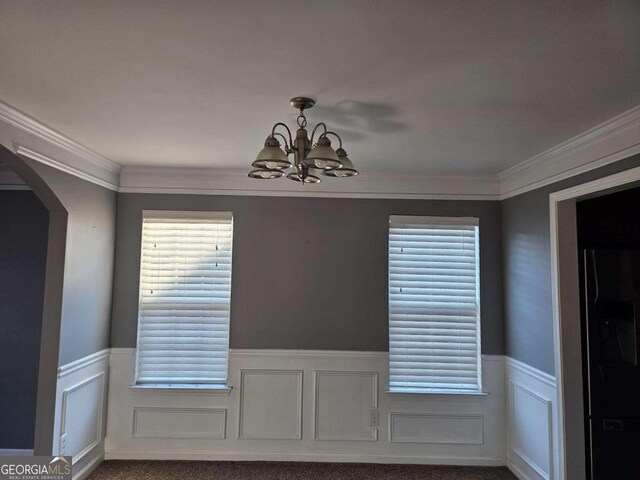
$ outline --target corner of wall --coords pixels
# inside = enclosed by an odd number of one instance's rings
[[[58,369],[54,433],[53,455],[68,455],[72,457],[73,480],[86,478],[99,464],[103,460],[106,428],[109,375],[109,363],[110,349],[105,349],[63,366]]]

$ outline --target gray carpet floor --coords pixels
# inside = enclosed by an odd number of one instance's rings
[[[154,479],[209,480],[362,480],[516,480],[515,476],[504,467],[468,467],[446,466],[318,463],[260,462],[150,461],[122,461],[110,460],[102,463],[90,476],[90,480],[150,480]]]

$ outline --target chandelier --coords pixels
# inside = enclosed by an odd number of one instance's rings
[[[339,135],[334,132],[328,130],[325,124],[321,122],[314,127],[309,139],[306,127],[308,123],[303,111],[314,106],[316,101],[307,97],[295,97],[290,100],[290,104],[300,112],[297,118],[298,129],[294,140],[290,129],[283,123],[279,122],[274,125],[270,134],[266,139],[264,147],[259,153],[256,160],[251,165],[255,168],[247,175],[251,178],[260,179],[273,179],[284,177],[303,184],[308,183],[320,183],[320,178],[316,175],[319,171],[323,176],[340,178],[356,176],[359,172],[355,169],[342,146],[342,141]],[[339,143],[339,149],[333,150],[329,136],[335,137]],[[316,132],[320,127],[322,131],[318,137],[316,145],[313,143]],[[279,127],[283,127],[286,131],[287,135],[275,130]],[[281,137],[284,144],[283,149],[277,137]],[[293,163],[287,158],[293,153]]]

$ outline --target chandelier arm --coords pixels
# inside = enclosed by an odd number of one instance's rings
[[[289,138],[289,143],[292,147],[293,145],[292,134],[290,130],[287,125],[281,122],[279,122],[274,125],[272,129],[271,136],[274,136],[276,128],[279,126],[283,126],[286,130],[288,134]],[[285,142],[286,144],[286,140],[285,138]]]
[[[279,132],[275,132],[271,134],[273,135],[271,136],[277,136],[275,135],[282,137],[285,147],[285,151],[288,155],[289,154],[292,152],[292,149],[287,142],[287,139],[284,134],[283,134]]]
[[[314,146],[313,145],[313,143],[314,135],[317,129],[321,126],[323,127],[324,131],[319,137],[326,136],[328,130],[326,125],[322,122],[321,122],[317,124],[312,131],[310,139],[310,145]]]
[[[324,135],[332,135],[336,137],[339,141],[339,148],[342,148],[342,141],[340,136],[336,133],[332,131],[326,131]]]

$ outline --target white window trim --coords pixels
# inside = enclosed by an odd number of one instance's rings
[[[475,238],[476,257],[477,309],[476,317],[477,339],[477,382],[478,390],[460,389],[430,388],[408,388],[398,387],[392,388],[389,384],[386,393],[392,399],[394,396],[398,398],[406,396],[427,397],[444,399],[449,398],[465,398],[469,400],[483,399],[488,395],[483,388],[482,375],[483,371],[482,366],[481,335],[481,295],[480,272],[480,219],[476,217],[447,217],[400,215],[389,215],[389,227],[395,223],[403,223],[436,226],[451,226],[460,225],[477,227],[477,232]],[[389,373],[389,383],[392,378]]]
[[[228,385],[220,384],[133,384],[128,387],[136,393],[175,393],[179,394],[190,393],[197,393],[212,396],[229,396],[233,387]]]
[[[142,219],[165,219],[169,220],[174,219],[179,219],[184,221],[189,220],[199,221],[204,220],[233,220],[233,213],[225,211],[216,212],[208,211],[179,211],[157,210],[142,210]]]
[[[414,390],[408,389],[404,390],[390,389],[385,392],[389,398],[403,398],[411,396],[415,396],[417,398],[431,398],[441,400],[446,400],[451,398],[460,399],[464,399],[481,401],[488,397],[489,393],[482,391],[456,390],[431,390]]]
[[[389,220],[389,224],[399,223],[418,224],[432,226],[472,226],[479,227],[479,218],[475,217],[447,217],[425,216],[393,215],[390,215]]]

